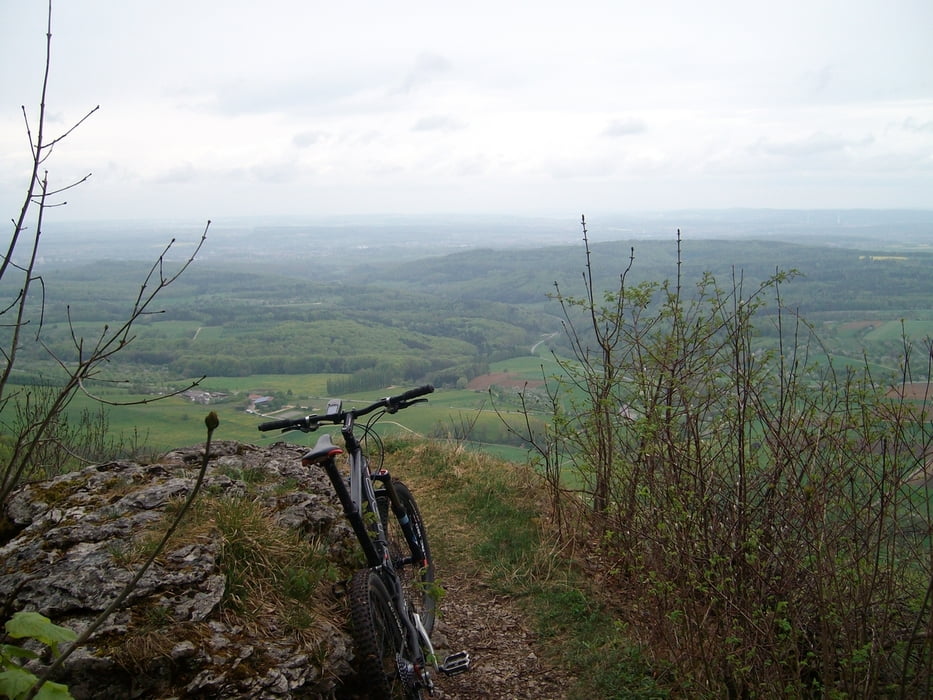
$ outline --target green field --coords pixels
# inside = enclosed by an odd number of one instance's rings
[[[152,401],[153,396],[132,394],[112,389],[100,395],[109,401],[126,403],[147,400],[152,402],[142,405],[105,406],[112,436],[131,442],[143,442],[155,453],[199,443],[206,435],[203,419],[212,410],[221,418],[214,439],[233,440],[259,444],[283,439],[281,433],[260,433],[256,427],[269,417],[297,416],[323,412],[328,399],[326,384],[334,375],[259,375],[251,377],[208,377],[198,387],[213,392],[230,392],[228,397],[216,403],[200,404],[182,396],[171,396]],[[504,428],[487,391],[479,390],[438,388],[429,398],[428,403],[410,408],[403,413],[385,417],[380,423],[383,433],[413,433],[461,439],[456,433],[472,429],[473,433],[497,436],[503,434]],[[540,379],[542,359],[527,357],[496,363],[492,371],[524,376],[531,380]],[[245,411],[249,394],[278,395],[289,393],[288,408],[268,413],[264,416]],[[407,390],[412,386],[389,386],[382,390],[341,396],[347,406],[366,404],[378,398]],[[526,450],[497,443],[466,439],[474,446],[513,459],[524,457]],[[69,408],[69,414],[76,417],[83,410],[97,411],[96,401],[79,394]],[[285,439],[304,444],[313,441],[314,437],[290,432]],[[505,395],[499,410],[507,412],[515,409],[514,401]],[[545,362],[556,369],[556,363],[550,360]]]
[[[404,429],[437,436],[450,435],[509,452],[515,449],[496,410],[508,415],[519,408],[515,392],[561,372],[551,353],[571,356],[560,304],[547,298],[557,279],[564,294],[579,295],[583,252],[579,245],[510,251],[475,250],[421,259],[416,266],[388,259],[340,277],[353,281],[316,280],[232,261],[200,266],[165,290],[156,313],[139,318],[131,342],[101,368],[100,379],[123,383],[95,382],[91,389],[114,403],[142,400],[184,386],[183,377],[206,376],[201,389],[229,394],[224,401],[206,406],[178,396],[146,404],[107,407],[113,436],[162,450],[201,441],[204,415],[213,408],[222,420],[216,437],[254,442],[272,439],[257,432],[258,416],[246,413],[250,393],[275,396],[275,407],[290,405],[295,412],[319,410],[332,393],[349,400],[365,400],[429,382],[439,387],[428,407],[406,411]],[[919,251],[907,257],[839,247],[756,241],[708,241],[686,242],[682,269],[670,241],[639,241],[630,285],[642,280],[659,282],[681,272],[687,289],[708,269],[727,281],[740,268],[747,285],[774,274],[775,263],[802,274],[782,286],[782,301],[811,324],[819,340],[806,349],[806,361],[820,367],[866,367],[886,383],[899,370],[903,331],[917,347],[933,336],[933,314],[929,307],[929,277],[933,256]],[[47,270],[42,343],[23,343],[13,377],[20,382],[56,381],[58,360],[67,365],[76,358],[75,337],[84,338],[85,352],[104,330],[118,327],[136,297],[148,264],[107,262]],[[594,244],[594,289],[615,289],[632,241]],[[765,309],[755,346],[765,351],[778,346],[774,309]],[[925,352],[913,352],[915,382],[926,375]],[[69,408],[73,414],[96,404],[80,395]],[[589,319],[577,319],[579,332],[590,334]]]
[[[900,341],[903,335],[916,340],[933,337],[933,320],[904,319],[903,321],[899,319],[887,321],[865,333],[865,340],[871,342]]]

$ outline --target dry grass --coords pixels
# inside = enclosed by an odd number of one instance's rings
[[[227,582],[219,613],[230,629],[237,629],[244,639],[277,641],[287,634],[303,645],[314,647],[328,633],[341,626],[342,620],[332,593],[334,582],[342,575],[331,561],[324,543],[302,537],[296,532],[277,524],[272,513],[258,500],[247,496],[205,495],[193,505],[165,548],[167,555],[193,542],[212,542],[217,549],[217,566]],[[133,611],[134,621],[130,633],[114,644],[113,655],[125,667],[134,672],[145,670],[155,659],[167,657],[181,641],[190,641],[198,646],[209,632],[205,624],[174,620],[171,609],[154,600]],[[133,544],[115,556],[120,565],[130,568],[144,560],[160,540],[173,513],[167,512],[164,519],[138,535]],[[157,562],[166,564],[165,554]]]

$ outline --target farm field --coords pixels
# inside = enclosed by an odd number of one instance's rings
[[[266,418],[306,415],[323,411],[329,398],[341,398],[349,405],[366,403],[383,396],[401,392],[416,385],[390,386],[382,390],[331,396],[326,392],[327,381],[335,375],[259,375],[251,377],[208,377],[198,388],[215,394],[226,393],[226,398],[203,405],[183,396],[166,397],[143,405],[105,406],[111,435],[127,444],[144,443],[151,454],[201,442],[205,434],[203,419],[209,411],[216,411],[221,421],[214,438],[260,444],[283,439],[307,445],[315,438],[297,433],[261,433],[256,428]],[[516,409],[513,392],[528,382],[530,386],[541,382],[543,364],[551,375],[558,367],[551,358],[519,357],[493,364],[488,374],[473,380],[474,387],[462,389],[437,388],[424,406],[416,406],[397,416],[387,417],[379,422],[383,434],[410,433],[455,439],[511,459],[523,459],[527,451],[500,442],[475,439],[477,435],[506,440],[505,430],[489,393],[490,387],[497,396],[495,404],[505,416]],[[286,407],[262,414],[247,412],[249,395],[285,395]],[[101,396],[112,402],[132,402],[154,398],[112,389]],[[97,403],[83,395],[78,395],[68,410],[73,418],[83,411],[97,411]]]
[[[584,261],[581,246],[555,245],[511,250],[476,249],[423,258],[373,258],[358,272],[347,266],[331,271],[341,279],[308,279],[289,268],[234,259],[195,266],[160,298],[162,312],[141,318],[131,343],[106,365],[90,388],[103,398],[119,403],[148,400],[185,386],[186,378],[206,376],[199,389],[226,396],[205,406],[181,395],[146,404],[107,407],[109,425],[113,438],[159,451],[198,442],[203,438],[203,414],[215,409],[222,419],[218,438],[255,442],[272,438],[257,433],[258,415],[246,412],[252,395],[273,397],[269,411],[311,412],[333,397],[360,401],[429,382],[439,388],[428,407],[406,412],[403,430],[468,441],[523,458],[524,454],[497,414],[518,410],[517,390],[536,391],[543,378],[560,372],[553,355],[570,356],[560,303],[551,298],[558,280],[563,295],[581,295],[580,272]],[[746,289],[774,274],[776,264],[800,272],[781,286],[785,331],[801,314],[800,341],[810,343],[799,357],[814,368],[868,368],[881,384],[900,382],[905,337],[913,346],[911,376],[917,382],[929,376],[927,345],[933,336],[933,309],[929,308],[933,254],[906,242],[902,253],[887,236],[883,250],[807,242],[686,240],[680,269],[670,240],[617,241],[593,244],[594,289],[614,289],[634,247],[636,261],[627,284],[660,283],[680,271],[687,289],[708,270],[729,281],[740,268]],[[21,347],[15,382],[52,384],[75,355],[74,337],[84,338],[85,346],[126,316],[148,264],[107,261],[45,270],[46,299],[42,344],[26,343]],[[755,346],[763,352],[777,349],[776,306],[761,309]],[[74,416],[96,404],[79,394],[69,409]],[[577,317],[585,334],[589,320]]]

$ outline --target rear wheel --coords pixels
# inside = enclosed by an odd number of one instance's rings
[[[414,672],[408,665],[413,656],[409,651],[405,635],[388,591],[376,571],[367,569],[356,572],[352,579],[349,592],[350,602],[351,629],[357,660],[357,671],[363,684],[372,698],[422,698],[420,690],[414,688]]]
[[[399,522],[392,512],[388,496],[384,491],[380,491],[377,497],[378,505],[388,541],[391,555],[405,592],[406,599],[414,611],[419,614],[423,625],[429,636],[433,629],[439,590],[434,583],[434,563],[431,554],[425,525],[415,499],[406,485],[399,481],[392,481],[400,501],[407,513],[425,556],[424,562],[401,563],[411,557],[411,551]]]

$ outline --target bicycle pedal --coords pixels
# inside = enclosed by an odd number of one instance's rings
[[[456,675],[470,670],[471,659],[467,651],[460,651],[446,657],[444,661],[438,668],[442,673],[448,676]]]

